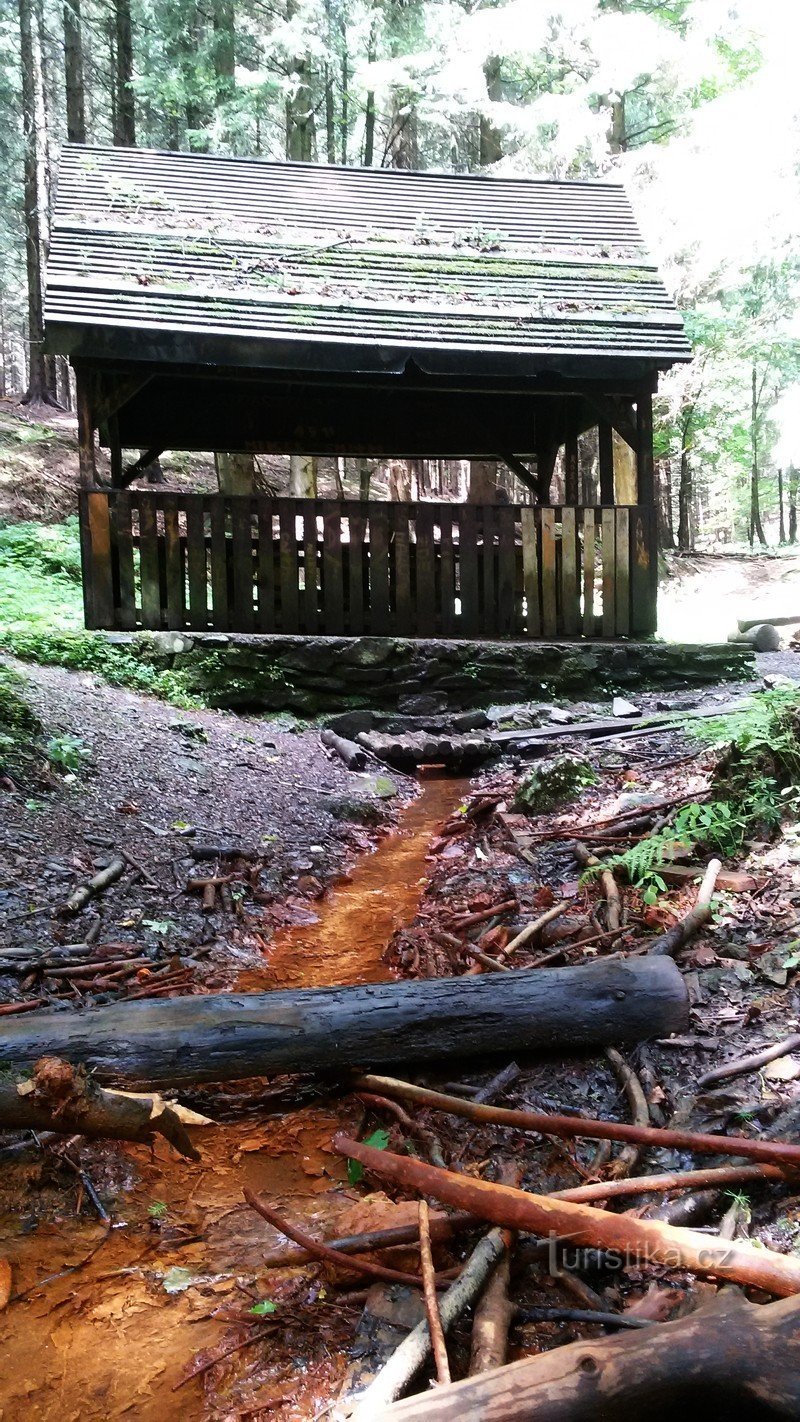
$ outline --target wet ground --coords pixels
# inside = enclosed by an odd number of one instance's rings
[[[279,1237],[240,1200],[246,1184],[321,1236],[366,1208],[362,1192],[348,1187],[345,1163],[329,1149],[336,1129],[358,1127],[363,1111],[357,1106],[314,1104],[278,1115],[259,1105],[260,1087],[252,1084],[204,1094],[201,1104],[210,1116],[236,1115],[237,1120],[194,1131],[203,1158],[199,1166],[177,1160],[161,1142],[154,1149],[109,1144],[81,1145],[79,1159],[113,1217],[110,1232],[95,1220],[77,1181],[67,1188],[54,1160],[36,1150],[2,1172],[0,1252],[12,1262],[14,1301],[4,1317],[4,1382],[0,1391],[0,1416],[62,1422],[129,1415],[146,1422],[205,1415],[203,1375],[173,1392],[198,1350],[214,1347],[233,1329],[233,1342],[267,1327],[247,1312],[270,1286],[270,1300],[280,1305],[280,1292],[296,1291],[294,1270],[267,1281],[259,1276],[259,1255]],[[264,952],[264,969],[250,969],[235,985],[253,990],[378,981],[390,975],[381,957],[396,928],[413,918],[425,881],[427,848],[438,827],[464,798],[463,782],[427,779],[393,831],[308,913],[310,922],[278,931]],[[308,1418],[326,1401],[343,1369],[357,1311],[314,1301],[313,1326],[293,1299],[298,1331],[282,1316],[273,1368],[264,1356],[269,1334],[249,1345],[262,1401],[285,1394],[290,1376],[292,1397],[280,1403],[283,1418]],[[248,1348],[232,1354],[232,1417],[249,1403]],[[380,1195],[368,1215],[375,1221],[392,1206]],[[308,1300],[317,1300],[320,1285],[313,1285]],[[12,1213],[22,1197],[25,1214]],[[89,1262],[71,1269],[94,1250]]]

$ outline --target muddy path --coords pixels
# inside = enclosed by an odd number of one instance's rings
[[[263,1083],[205,1093],[196,1103],[219,1123],[194,1132],[203,1157],[197,1166],[178,1161],[162,1143],[153,1150],[109,1143],[80,1146],[80,1163],[112,1214],[110,1230],[97,1221],[78,1178],[71,1189],[49,1156],[34,1152],[5,1167],[0,1177],[0,1253],[11,1260],[16,1300],[3,1317],[5,1376],[1,1395],[3,1415],[47,1421],[131,1416],[146,1422],[191,1417],[239,1415],[252,1361],[263,1406],[285,1394],[291,1378],[291,1400],[281,1402],[278,1416],[308,1419],[329,1399],[344,1368],[357,1308],[319,1302],[320,1283],[310,1287],[314,1324],[297,1301],[295,1270],[270,1281],[270,1302],[292,1290],[294,1316],[275,1333],[231,1355],[231,1378],[236,1378],[236,1408],[209,1407],[203,1393],[203,1375],[174,1390],[197,1351],[215,1347],[231,1328],[235,1342],[254,1328],[248,1310],[265,1297],[258,1257],[280,1238],[242,1203],[243,1186],[255,1189],[322,1237],[363,1208],[363,1192],[349,1187],[344,1162],[329,1149],[335,1130],[360,1126],[359,1104],[317,1101],[288,1112],[280,1097],[264,1100]],[[436,830],[464,798],[465,782],[427,779],[390,834],[305,915],[312,921],[279,930],[265,949],[263,967],[248,969],[235,985],[251,991],[377,981],[390,976],[382,956],[396,929],[413,919],[430,869],[425,855]]]

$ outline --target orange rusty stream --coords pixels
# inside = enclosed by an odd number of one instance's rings
[[[203,1158],[196,1164],[177,1160],[161,1141],[154,1148],[109,1142],[82,1147],[81,1159],[109,1206],[116,1227],[91,1262],[36,1289],[35,1285],[83,1257],[102,1234],[90,1210],[76,1214],[78,1182],[54,1172],[38,1158],[0,1171],[0,1256],[11,1260],[14,1292],[34,1288],[2,1314],[5,1373],[0,1388],[0,1416],[35,1422],[181,1422],[221,1415],[221,1395],[232,1417],[257,1394],[281,1399],[290,1378],[296,1398],[278,1409],[282,1422],[308,1422],[336,1395],[347,1360],[338,1335],[327,1337],[324,1311],[319,1324],[292,1329],[291,1317],[261,1344],[232,1357],[209,1396],[200,1379],[176,1392],[172,1390],[198,1349],[214,1347],[225,1334],[226,1322],[212,1316],[216,1307],[243,1308],[264,1289],[279,1303],[296,1289],[293,1275],[284,1271],[261,1278],[255,1294],[241,1291],[243,1282],[259,1274],[260,1256],[280,1241],[276,1233],[243,1204],[241,1189],[247,1183],[319,1236],[364,1227],[351,1221],[358,1196],[348,1188],[345,1162],[331,1150],[335,1131],[359,1132],[359,1107],[351,1097],[272,1115],[257,1105],[241,1119],[191,1131]],[[267,947],[264,966],[236,985],[253,990],[373,982],[389,976],[381,957],[395,929],[414,918],[426,876],[426,854],[432,837],[466,793],[463,780],[424,780],[419,797],[402,813],[398,826],[317,904],[317,922],[280,930]],[[194,1282],[174,1295],[166,1292],[161,1277],[176,1267]]]
[[[372,854],[360,858],[351,875],[334,886],[318,904],[316,922],[278,929],[265,951],[265,968],[242,974],[236,984],[237,990],[262,991],[274,988],[302,988],[359,984],[386,980],[389,975],[382,956],[396,928],[411,922],[418,906],[427,873],[426,856],[433,834],[465,797],[467,781],[450,778],[424,779],[419,797],[404,810],[398,828],[383,839]]]

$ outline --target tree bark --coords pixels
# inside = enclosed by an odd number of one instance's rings
[[[756,537],[764,548],[768,545],[762,525],[760,509],[760,468],[758,431],[759,409],[759,400],[757,382],[757,370],[755,364],[752,369],[751,392],[751,463],[749,541],[751,548]]]
[[[136,141],[135,124],[135,102],[132,84],[133,74],[133,49],[131,7],[130,0],[115,0],[114,18],[115,22],[114,114],[113,141],[116,146],[135,146]]]
[[[235,13],[234,0],[214,0],[213,9],[215,93],[216,106],[220,107],[232,97],[235,87]]]
[[[526,970],[471,978],[379,983],[365,986],[239,995],[214,995],[104,1006],[74,1014],[31,1012],[3,1025],[3,1061],[15,1068],[29,1066],[48,1051],[91,1068],[101,1081],[179,1082],[230,1079],[288,1071],[335,1071],[356,1065],[440,1060],[473,1052],[531,1050],[631,1042],[686,1029],[688,1017],[687,994],[681,975],[669,959],[616,960],[572,968]]]
[[[491,504],[496,501],[497,481],[497,465],[496,461],[472,460],[470,464],[468,499],[470,503],[479,504]]]
[[[764,1306],[747,1302],[737,1290],[729,1289],[716,1296],[710,1304],[674,1322],[608,1338],[568,1344],[439,1390],[408,1398],[379,1414],[381,1422],[505,1422],[589,1422],[612,1417],[618,1422],[675,1422],[676,1416],[702,1415],[706,1422],[722,1422],[725,1418],[793,1419],[800,1415],[800,1300],[794,1298]]]
[[[678,533],[678,548],[684,551],[689,551],[693,544],[691,524],[691,514],[693,494],[691,460],[691,434],[693,409],[685,413],[681,426],[681,440],[678,503],[679,510]]]
[[[44,343],[42,301],[42,186],[40,182],[40,145],[37,130],[37,95],[41,82],[40,64],[34,26],[34,9],[32,0],[18,0],[24,156],[24,209],[28,310],[28,385],[25,403],[48,403],[50,398]]]
[[[255,487],[255,468],[253,455],[248,453],[225,453],[217,452],[214,457],[220,493],[232,495],[253,495]]]
[[[782,546],[786,541],[786,530],[784,508],[784,486],[783,469],[778,467],[777,476],[779,514],[779,542]]]
[[[314,457],[303,455],[291,455],[290,461],[289,494],[294,497],[303,498],[317,498],[317,462]]]
[[[789,467],[788,476],[788,542],[793,545],[797,542],[797,508],[798,482],[800,478],[800,471],[793,465]]]
[[[81,0],[65,0],[63,8],[65,88],[66,106],[67,137],[70,142],[85,144],[86,138],[84,76],[83,71],[83,52]]]

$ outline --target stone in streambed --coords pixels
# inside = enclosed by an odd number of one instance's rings
[[[565,754],[561,754],[542,761],[527,772],[518,786],[514,808],[531,813],[541,813],[575,797],[582,788],[596,784],[598,778],[590,762],[583,757]]]

